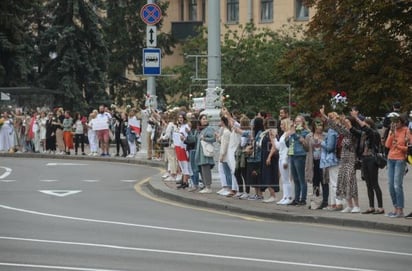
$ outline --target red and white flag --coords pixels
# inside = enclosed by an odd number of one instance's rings
[[[141,124],[140,120],[139,120],[135,118],[130,118],[132,119],[129,119],[128,123],[132,131],[134,131],[136,135],[140,135],[141,131]]]

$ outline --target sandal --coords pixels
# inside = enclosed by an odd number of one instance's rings
[[[384,209],[378,209],[372,214],[384,214],[385,213]]]
[[[368,214],[375,213],[376,212],[374,208],[369,208],[365,211],[361,213],[364,214]]]

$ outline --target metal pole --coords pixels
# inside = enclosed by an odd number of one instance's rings
[[[157,101],[156,90],[156,86],[155,77],[154,76],[151,76],[147,77],[147,96],[148,94],[151,98],[153,103],[153,109],[156,109],[157,107]],[[147,0],[147,4],[153,4],[156,2],[153,0]],[[149,27],[148,25],[147,27]]]
[[[145,106],[149,109],[156,109],[157,107],[157,98],[156,94],[155,77],[153,76],[148,76],[146,81],[147,87],[146,93],[149,98],[150,96],[150,100],[146,98],[146,101]],[[137,156],[146,157],[147,157],[148,151],[148,134],[146,131],[148,124],[148,117],[146,113],[145,115],[143,110],[142,112],[141,131],[141,143],[139,153],[138,151]],[[147,0],[147,4],[154,4],[155,0]],[[145,111],[149,113],[149,110]],[[148,29],[149,25],[147,25]],[[152,107],[154,108],[149,108]]]

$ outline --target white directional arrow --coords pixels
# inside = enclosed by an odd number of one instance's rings
[[[42,193],[59,197],[64,197],[70,195],[76,194],[83,191],[79,190],[37,190]]]
[[[12,169],[5,167],[0,167],[1,168],[5,170],[5,171],[1,176],[0,174],[0,179],[3,179],[10,175],[12,171]]]
[[[50,166],[84,166],[88,164],[72,163],[48,163],[45,165]]]

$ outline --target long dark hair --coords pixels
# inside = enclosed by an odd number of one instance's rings
[[[208,126],[209,126],[209,122],[208,121],[207,125],[203,126],[201,124],[201,120],[204,116],[205,117],[207,118],[207,114],[200,114],[199,118],[197,119],[199,120],[198,124],[199,130],[202,130]]]
[[[263,119],[258,117],[259,118],[255,118],[253,122],[253,132],[254,134],[252,135],[256,136],[257,135],[259,131],[264,131],[264,123]]]

